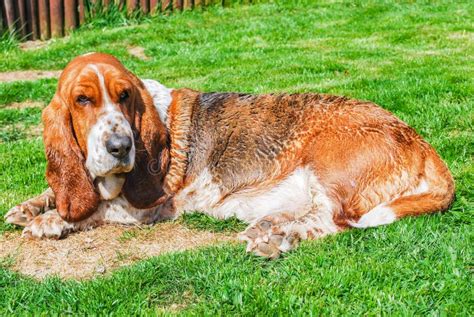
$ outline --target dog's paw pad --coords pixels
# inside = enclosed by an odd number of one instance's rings
[[[253,252],[254,254],[272,259],[279,257],[282,252],[286,252],[296,247],[299,241],[298,235],[293,232],[285,232],[283,224],[293,219],[285,215],[286,216],[278,216],[273,218],[267,217],[264,218],[253,225],[249,226],[246,230],[239,235],[240,240],[247,242],[247,252]]]

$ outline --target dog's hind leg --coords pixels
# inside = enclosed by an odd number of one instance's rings
[[[41,194],[25,201],[19,204],[8,211],[4,217],[6,223],[8,223],[20,226],[25,226],[29,223],[37,216],[43,213],[56,208],[55,203],[55,196],[51,188],[49,188]]]
[[[391,223],[401,218],[408,216],[417,216],[427,213],[431,213],[448,209],[454,198],[455,192],[454,181],[446,166],[437,155],[432,155],[432,157],[428,158],[425,164],[424,175],[419,181],[418,185],[414,188],[388,202],[382,203],[376,206],[368,212],[363,215],[356,222],[350,221],[349,223],[352,227],[363,228],[374,227]]]

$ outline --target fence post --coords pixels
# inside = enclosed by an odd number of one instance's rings
[[[62,1],[60,0],[50,0],[50,16],[51,32],[51,36],[54,37],[59,37],[63,35],[63,14]]]
[[[129,14],[136,10],[138,6],[138,1],[140,0],[128,0],[127,3],[127,10]]]
[[[14,4],[13,0],[4,0],[5,12],[6,23],[10,33],[13,33],[15,30],[15,21],[16,23],[15,15],[15,11]]]
[[[169,9],[170,9],[170,5],[172,4],[172,0],[162,0],[162,6],[161,11],[163,12]],[[172,6],[171,7],[172,9]]]
[[[85,6],[84,1],[86,0],[79,0],[79,24],[83,24],[85,20]]]
[[[77,0],[64,0],[64,25],[65,33],[68,34],[74,29],[77,27],[77,10],[78,6],[77,4]]]
[[[159,10],[158,3],[159,5],[158,0],[150,0],[150,13],[152,14],[156,14]]]
[[[147,0],[140,0],[140,8],[142,12],[142,13],[146,14],[149,13],[149,1]]]
[[[18,22],[19,33],[21,34],[22,38],[26,38],[27,33],[27,21],[26,12],[25,1],[23,0],[19,0],[17,1],[18,15],[19,17],[17,18],[19,23]]]
[[[49,9],[49,5],[48,0],[39,0],[38,3],[39,20],[40,34],[40,38],[43,40],[49,39],[51,35],[50,30],[50,22]]]
[[[183,8],[186,9],[192,9],[193,4],[192,1],[193,0],[183,0]]]
[[[3,10],[0,10],[0,34],[3,34],[4,30],[4,25]],[[0,3],[1,5],[1,1]]]
[[[183,0],[173,0],[173,9],[182,10],[183,8]]]
[[[27,12],[28,28],[28,32],[31,32],[29,37],[33,40],[37,40],[40,36],[39,34],[38,15],[38,10],[37,1],[33,0],[28,0],[27,5]]]

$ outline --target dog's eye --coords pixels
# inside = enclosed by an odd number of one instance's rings
[[[76,99],[76,102],[82,105],[86,105],[90,103],[91,102],[90,98],[86,97],[88,96],[83,95],[79,95]]]
[[[119,99],[120,97],[120,102],[123,102],[128,99],[129,95],[128,91],[124,91],[120,94]]]

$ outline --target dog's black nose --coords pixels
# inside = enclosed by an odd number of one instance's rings
[[[132,146],[132,141],[130,137],[116,134],[113,134],[106,142],[106,148],[108,152],[109,153],[113,156],[119,159],[121,159],[125,158],[130,151]]]

